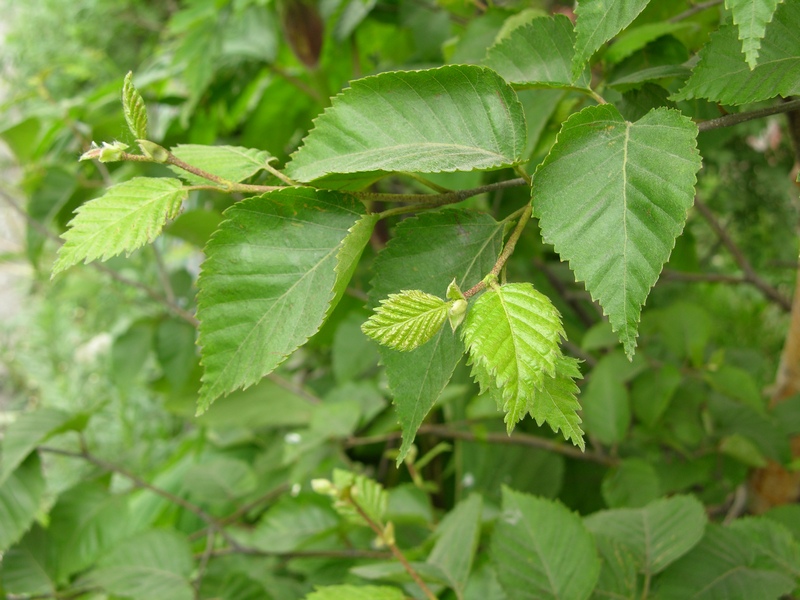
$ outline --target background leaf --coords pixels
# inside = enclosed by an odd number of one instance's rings
[[[519,86],[552,88],[588,88],[588,82],[584,72],[573,85],[572,68],[572,61],[574,53],[575,35],[572,24],[568,18],[562,15],[550,17],[535,18],[527,24],[514,29],[488,50],[484,64],[496,71],[508,82]]]
[[[318,587],[316,591],[306,596],[306,600],[404,600],[405,596],[402,591],[397,588],[382,586],[364,586],[341,585],[337,586]]]
[[[796,2],[783,2],[775,12],[772,22],[767,25],[765,36],[760,48],[757,66],[751,70],[743,55],[736,28],[732,25],[725,25],[711,35],[710,40],[698,55],[700,59],[687,82],[671,99],[680,100],[702,98],[730,105],[748,104],[780,96],[789,96],[800,93],[800,40],[794,34],[800,26],[800,5]]]
[[[696,149],[697,126],[676,111],[657,108],[635,123],[626,122],[613,106],[602,105],[587,108],[569,118],[563,125],[555,145],[534,175],[532,188],[533,210],[539,220],[544,239],[553,245],[563,260],[568,260],[578,280],[585,281],[587,289],[601,304],[629,357],[634,353],[641,308],[682,230],[694,197],[695,174],[700,169],[700,159]]]
[[[397,226],[394,237],[376,259],[374,266],[375,276],[369,298],[373,305],[389,294],[402,289],[417,289],[434,294],[444,294],[449,283],[454,277],[461,289],[468,289],[483,278],[493,266],[501,250],[503,226],[487,215],[458,209],[424,214],[403,221]],[[447,327],[443,327],[431,341],[411,352],[404,353],[381,346],[379,350],[386,370],[403,435],[398,461],[402,460],[413,442],[418,428],[448,382],[464,351],[462,341]]]
[[[517,600],[530,600],[562,599],[581,600],[589,597],[599,575],[600,565],[592,537],[578,517],[560,504],[503,488],[502,513],[497,521],[491,542],[491,555],[497,570],[497,577],[508,597]]]
[[[572,78],[576,80],[582,71],[585,64],[601,46],[630,24],[648,4],[650,0],[579,0],[575,9],[577,17],[575,28],[576,32],[575,52],[572,63]]]
[[[383,299],[373,314],[362,326],[362,331],[371,338],[385,346],[402,351],[410,351],[425,343],[438,333],[447,318],[448,305],[442,298],[416,290],[406,290]]]
[[[45,483],[41,471],[41,467],[38,457],[34,455],[7,477],[0,487],[0,551],[4,550],[17,541],[31,525],[39,511],[45,489]]]
[[[38,524],[34,524],[30,531],[15,545],[8,549],[3,555],[3,559],[0,563],[0,579],[3,585],[4,592],[16,594],[55,594],[59,582],[58,577],[58,565],[60,557],[47,531]]]
[[[202,362],[204,370],[199,409],[202,413],[217,396],[254,384],[270,372],[320,328],[332,300],[338,251],[349,230],[360,217],[364,209],[353,198],[338,193],[318,191],[305,188],[289,188],[242,201],[225,212],[225,220],[206,248],[207,257],[199,279],[198,313]]]
[[[167,220],[176,217],[187,194],[178,179],[136,177],[109,188],[104,195],[79,207],[66,232],[62,236],[66,243],[59,249],[58,258],[52,270],[54,275],[81,261],[88,262],[98,258],[104,260],[124,252],[130,252],[154,240],[160,233]]]
[[[272,158],[267,151],[235,146],[211,146],[192,144],[181,144],[171,149],[172,154],[181,160],[200,169],[232,182],[241,182],[261,171]],[[169,168],[189,183],[195,185],[209,185],[209,180],[190,173],[171,164]]]
[[[438,566],[447,577],[458,597],[463,597],[463,591],[468,579],[479,541],[480,535],[481,515],[483,503],[480,495],[472,494],[465,500],[456,505],[445,517],[437,528],[436,534],[438,538],[426,562]]]
[[[406,171],[431,173],[499,168],[518,162],[526,144],[523,111],[514,91],[493,71],[477,66],[453,65],[425,71],[390,72],[350,82],[351,86],[332,100],[332,106],[316,119],[314,128],[286,167],[287,175],[297,181],[310,182],[332,173],[360,173],[372,171]]]
[[[764,36],[767,24],[771,21],[777,7],[781,0],[726,0],[725,5],[732,13],[734,23],[738,26],[739,38],[742,42],[742,50],[751,69],[755,68],[758,61],[761,41]]]

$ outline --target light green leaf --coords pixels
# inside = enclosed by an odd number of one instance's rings
[[[362,325],[362,330],[367,336],[384,345],[400,351],[410,351],[427,342],[440,330],[448,315],[448,303],[437,296],[416,290],[406,290],[383,299],[373,315]]]
[[[52,273],[54,275],[82,261],[89,262],[98,258],[104,261],[111,257],[125,252],[129,253],[145,244],[153,241],[160,233],[167,220],[176,217],[187,195],[179,179],[136,177],[107,189],[105,195],[84,204],[76,210],[76,215],[69,224],[69,228],[61,237],[66,241],[60,249]]]
[[[604,62],[610,64],[617,64],[644,47],[649,43],[665,35],[671,34],[691,27],[688,23],[656,22],[630,28],[616,38],[603,57]]]
[[[443,172],[495,169],[517,163],[525,147],[525,130],[523,110],[512,88],[490,69],[468,65],[452,65],[424,71],[388,72],[351,82],[351,87],[332,99],[332,106],[316,119],[315,126],[286,168],[287,175],[297,181],[310,182],[332,173],[357,173],[375,171]]]
[[[556,375],[552,378],[546,378],[542,389],[537,389],[528,404],[528,412],[540,427],[545,421],[555,433],[560,429],[564,438],[570,441],[584,451],[585,445],[583,437],[583,431],[580,426],[582,420],[578,413],[581,407],[576,398],[580,390],[574,380],[582,378],[578,365],[578,360],[571,357],[560,356],[556,364]]]
[[[772,564],[772,568],[794,578],[800,578],[800,541],[794,539],[790,531],[784,526],[779,523],[763,517],[749,517],[733,521],[728,528],[749,541],[759,556],[761,565],[767,560]]]
[[[494,264],[501,250],[504,225],[485,214],[461,210],[448,210],[435,213],[424,213],[415,218],[406,219],[397,226],[394,237],[377,257],[374,265],[375,277],[370,295],[373,305],[391,293],[404,289],[415,289],[434,294],[442,294],[454,277],[460,289],[468,289],[481,280]],[[386,371],[403,435],[402,445],[398,457],[400,463],[414,440],[417,430],[446,385],[464,352],[463,344],[449,327],[443,327],[431,341],[410,352],[399,352],[380,345],[379,349]]]
[[[505,421],[510,432],[516,423],[523,418],[528,409],[528,402],[537,389],[543,389],[545,379],[556,376],[556,364],[561,355],[559,341],[564,334],[559,313],[547,297],[536,291],[530,283],[515,283],[494,287],[482,295],[468,313],[463,330],[464,341],[470,353],[472,364],[480,368],[479,378],[485,382],[482,372],[486,374],[502,393],[503,409],[506,413]]]
[[[114,545],[129,534],[128,505],[126,495],[112,494],[102,487],[94,483],[84,483],[62,494],[50,514],[50,536],[60,558],[58,572],[60,578],[66,578],[89,567],[102,556],[112,549]]]
[[[306,596],[306,600],[404,600],[406,597],[400,589],[391,587],[383,586],[366,586],[338,585],[336,586],[317,587],[316,591]]]
[[[34,455],[7,477],[0,487],[0,551],[5,550],[19,539],[32,524],[40,508],[45,485],[38,456]]]
[[[351,228],[341,245],[336,257],[336,265],[334,269],[336,276],[333,288],[334,296],[325,317],[326,321],[332,310],[336,307],[343,296],[357,267],[364,250],[370,239],[374,228],[380,217],[377,213],[363,215]]]
[[[171,149],[172,154],[181,160],[193,166],[231,182],[241,182],[262,170],[272,157],[267,151],[233,146],[212,146],[188,144],[177,146]],[[171,164],[169,168],[192,185],[207,185],[211,183],[208,179],[195,175]]]
[[[334,504],[334,508],[344,517],[355,524],[367,525],[365,520],[353,505],[354,501],[372,521],[378,524],[382,523],[388,507],[388,494],[380,484],[371,478],[340,469],[335,469],[333,473],[333,485],[339,490],[349,489],[349,498],[353,501],[347,500],[337,500]]]
[[[496,71],[507,81],[518,86],[552,88],[588,88],[588,82],[585,71],[574,84],[571,68],[574,53],[575,35],[572,24],[565,15],[532,19],[528,24],[514,29],[488,50],[484,64]]]
[[[764,36],[767,25],[772,19],[778,5],[783,0],[725,0],[725,6],[731,11],[734,23],[738,26],[738,36],[742,43],[742,50],[751,69],[756,67],[758,60],[761,41]]]
[[[491,541],[491,556],[496,566],[498,579],[509,598],[516,600],[559,600],[564,599],[583,600],[589,597],[599,576],[600,566],[592,536],[577,516],[559,503],[503,488],[502,513],[495,526]]]
[[[575,47],[575,54],[572,61],[572,73],[573,79],[577,79],[586,63],[600,47],[626,27],[642,12],[650,0],[579,0],[575,9],[577,19],[575,28],[577,36]]]
[[[621,543],[614,539],[601,535],[595,535],[594,539],[602,562],[602,566],[596,587],[592,596],[592,600],[639,600],[637,580],[637,564],[631,552]]]
[[[640,509],[618,509],[598,512],[584,519],[587,527],[593,533],[611,538],[624,545],[633,554],[639,571],[651,576],[662,571],[690,550],[702,539],[706,518],[704,507],[695,498],[688,496],[675,496],[670,498],[657,500]]]
[[[0,455],[0,462],[2,469],[0,476],[0,485],[15,470],[36,447],[51,437],[67,429],[81,424],[73,420],[73,415],[57,409],[48,407],[44,407],[37,410],[22,414],[18,419],[7,427],[2,440],[2,455]]]
[[[461,598],[471,571],[472,565],[479,542],[482,510],[482,497],[477,494],[472,494],[465,500],[456,505],[443,519],[436,531],[438,538],[428,558],[427,562],[440,568],[445,575],[459,598]]]
[[[688,81],[671,99],[678,100],[687,100],[695,98],[703,98],[729,105],[747,104],[781,96],[789,96],[800,93],[800,41],[795,34],[800,26],[800,2],[783,2],[776,11],[773,20],[768,24],[759,52],[758,64],[752,70],[746,61],[734,25],[725,25],[711,35],[710,40],[698,55],[700,59]]]
[[[694,197],[695,176],[701,164],[696,147],[697,126],[677,111],[657,108],[635,123],[626,122],[613,106],[601,105],[587,108],[571,117],[563,124],[555,145],[534,175],[532,187],[533,209],[539,220],[543,236],[570,265],[578,280],[584,281],[593,298],[599,301],[630,358],[634,354],[641,308],[682,230]]]
[[[48,532],[37,523],[30,529],[20,542],[4,552],[3,559],[0,563],[0,577],[4,593],[26,595],[35,595],[39,594],[55,596],[58,582],[58,565],[60,558],[55,544],[53,544]]]
[[[126,122],[131,132],[135,139],[147,139],[147,114],[145,104],[141,95],[132,83],[133,73],[129,71],[124,79],[122,95],[123,110]]]
[[[776,600],[794,589],[795,584],[792,578],[781,572],[772,569],[770,563],[764,564],[759,560],[759,551],[752,539],[733,528],[724,528],[715,524],[708,524],[702,540],[694,549],[673,565],[659,578],[658,597],[663,600],[716,600],[743,599]]]
[[[199,344],[201,348],[201,361],[205,369],[198,411],[205,411],[214,399],[237,388],[250,386],[272,371],[291,353],[319,329],[334,297],[333,288],[337,278],[335,270],[339,250],[350,229],[361,216],[363,209],[353,198],[342,194],[302,188],[289,188],[242,201],[226,211],[226,219],[209,242],[198,286]]]
[[[185,538],[173,530],[158,529],[146,532],[126,541],[102,559],[96,568],[87,575],[84,583],[101,588],[112,594],[136,600],[190,600],[195,596],[189,578],[193,565],[190,546]]]

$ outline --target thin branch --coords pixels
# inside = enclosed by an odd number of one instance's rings
[[[594,462],[608,466],[613,466],[618,463],[615,459],[588,451],[583,452],[577,448],[560,442],[522,433],[507,434],[490,432],[480,435],[467,431],[453,429],[448,426],[430,424],[421,426],[417,433],[433,435],[441,439],[448,439],[504,445],[516,445],[536,448],[550,451],[580,460]],[[344,447],[353,447],[383,442],[401,438],[401,432],[391,432],[386,434],[366,437],[352,437],[344,441]]]
[[[211,557],[218,557],[236,554],[240,554],[254,556],[277,557],[287,560],[298,558],[333,558],[344,559],[348,558],[379,559],[388,559],[392,556],[389,552],[381,551],[359,550],[354,549],[346,550],[305,550],[281,552],[282,551],[269,551],[258,548],[244,547],[230,547],[226,548],[215,549],[211,553]]]
[[[362,200],[386,202],[400,202],[410,204],[430,204],[443,205],[458,202],[480,194],[507,188],[528,185],[522,177],[489,184],[466,190],[460,190],[436,194],[401,194],[366,192],[349,192],[354,196]]]
[[[430,589],[397,546],[393,535],[387,535],[385,528],[371,518],[351,494],[348,494],[345,499],[353,506],[356,511],[367,524],[376,534],[381,541],[388,547],[392,554],[402,565],[406,571],[420,588],[428,600],[437,600],[436,596]]]
[[[791,302],[767,282],[760,277],[744,254],[734,241],[708,206],[696,197],[695,206],[729,252],[738,266],[744,272],[744,280],[759,289],[765,297],[779,305],[787,312],[791,310]]]
[[[800,110],[800,99],[797,99],[768,107],[751,111],[729,114],[713,119],[697,122],[698,130],[702,132],[720,128],[733,126],[751,120],[763,118],[768,116]]]
[[[675,16],[669,19],[669,23],[676,23],[691,17],[692,16],[709,8],[722,4],[724,0],[709,0],[709,1],[698,4]]]

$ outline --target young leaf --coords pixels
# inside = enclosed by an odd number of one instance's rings
[[[800,2],[785,2],[777,8],[772,21],[766,27],[766,32],[759,51],[758,64],[751,70],[742,52],[736,29],[733,25],[725,25],[711,35],[710,40],[698,55],[700,59],[688,81],[671,99],[678,100],[687,100],[695,98],[703,98],[729,105],[747,104],[781,96],[788,96],[800,93],[800,41],[795,34],[800,26]]]
[[[510,598],[522,600],[584,600],[590,596],[599,575],[600,565],[592,537],[578,516],[559,503],[517,492],[504,487],[502,506],[503,511],[496,524],[491,541],[491,556],[496,566],[498,580]]]
[[[353,504],[354,501],[362,511],[375,523],[382,523],[388,506],[388,494],[379,483],[368,477],[339,469],[333,471],[333,485],[341,492],[347,489],[345,493],[352,501],[345,499],[337,500],[334,504],[334,508],[344,517],[355,524],[367,525],[363,516],[358,512]]]
[[[655,109],[635,123],[626,122],[612,105],[588,107],[565,121],[551,152],[534,174],[532,187],[533,211],[539,219],[543,236],[570,265],[578,280],[584,281],[593,298],[599,301],[630,358],[634,353],[641,308],[682,230],[694,197],[695,175],[701,163],[696,147],[697,126],[675,110]]]
[[[213,146],[186,144],[177,146],[171,149],[172,154],[181,160],[195,167],[232,182],[241,182],[261,171],[272,158],[268,151],[232,146]],[[209,185],[209,180],[188,172],[171,164],[169,168],[189,183],[195,185]]]
[[[254,384],[269,373],[319,329],[334,297],[337,256],[349,230],[361,216],[363,208],[351,197],[333,192],[316,191],[308,188],[289,188],[242,201],[226,211],[225,220],[209,242],[198,285],[199,342],[204,373],[198,411],[203,413],[217,396]]]
[[[575,35],[572,24],[566,16],[558,15],[551,17],[535,18],[526,25],[515,28],[488,50],[484,64],[496,71],[507,81],[518,86],[550,88],[588,88],[588,82],[585,71],[573,84],[572,69],[572,61],[574,53]]]
[[[734,23],[738,26],[738,36],[742,43],[742,50],[751,69],[755,68],[758,61],[761,41],[764,36],[767,24],[771,21],[778,5],[782,0],[725,0],[726,7],[731,11]]]
[[[104,260],[123,252],[130,252],[154,240],[160,233],[167,220],[176,217],[187,194],[179,180],[168,178],[156,178],[136,177],[107,189],[105,195],[86,203],[77,209],[76,215],[69,224],[69,229],[62,236],[66,243],[58,251],[58,258],[52,270],[52,276],[82,261],[89,262],[98,258]]]
[[[128,72],[124,79],[122,96],[123,110],[126,122],[131,132],[135,139],[147,139],[147,116],[146,107],[142,97],[132,82],[133,72]]]
[[[416,290],[408,290],[395,294],[391,294],[375,309],[375,313],[362,325],[362,330],[365,334],[381,344],[400,351],[410,351],[427,342],[440,330],[448,315],[448,303],[439,297]]]
[[[39,511],[45,488],[45,482],[42,475],[40,462],[37,455],[33,455],[11,474],[0,486],[0,551],[4,551],[19,539],[31,525]]]
[[[316,591],[306,596],[304,600],[404,600],[406,597],[400,589],[392,587],[382,586],[365,586],[343,585],[318,587]]]
[[[600,47],[632,22],[648,4],[650,0],[579,0],[575,11],[577,18],[575,29],[576,33],[575,53],[572,62],[572,78],[576,80],[583,70],[585,64]]]
[[[525,147],[526,135],[523,110],[512,88],[494,72],[482,67],[467,65],[451,65],[425,71],[389,72],[353,81],[351,87],[332,99],[332,106],[316,119],[314,128],[286,167],[286,174],[296,181],[311,182],[331,173],[360,173],[374,171],[405,171],[430,173],[499,168],[517,163]]]
[[[422,213],[418,217],[404,220],[396,228],[395,236],[375,260],[375,273],[370,298],[373,305],[391,293],[404,289],[416,289],[433,294],[441,294],[448,283],[455,279],[460,289],[467,289],[479,281],[493,266],[501,250],[504,226],[485,214],[461,210],[449,210],[435,213]],[[464,351],[462,343],[449,327],[444,327],[429,342],[410,352],[400,352],[381,345],[379,349],[387,374],[403,435],[398,461],[402,460],[413,442],[418,428],[448,382]]]
[[[464,323],[463,336],[474,366],[478,366],[501,391],[509,433],[528,410],[528,403],[538,389],[542,389],[546,378],[553,378],[556,374],[556,363],[561,355],[559,343],[563,330],[559,313],[547,297],[536,291],[530,283],[514,283],[492,289],[484,293],[470,310]]]
[[[602,511],[591,515],[585,519],[586,527],[596,535],[606,536],[619,542],[629,549],[633,555],[639,571],[649,576],[659,573],[694,547],[702,539],[706,518],[704,508],[697,500],[689,496],[676,496],[671,498],[657,500],[640,509],[621,509]]]

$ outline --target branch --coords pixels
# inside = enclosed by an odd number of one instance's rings
[[[713,119],[697,122],[698,130],[702,132],[720,128],[732,126],[751,120],[763,118],[768,116],[800,110],[800,99],[797,99],[768,107],[751,111],[730,114]]]
[[[448,439],[504,445],[516,445],[536,448],[550,451],[580,460],[594,462],[608,466],[613,466],[618,463],[615,459],[590,452],[583,452],[576,448],[560,442],[522,433],[507,434],[491,432],[479,435],[468,431],[456,430],[444,425],[423,425],[418,429],[418,434],[430,434],[442,439]],[[398,431],[385,434],[367,437],[352,437],[344,441],[345,448],[384,442],[400,438],[402,434]]]
[[[163,306],[178,317],[197,327],[198,321],[192,314],[148,286],[138,281],[129,278],[99,262],[89,262],[88,265],[95,269],[108,275],[113,279],[128,286],[138,289]],[[27,223],[43,236],[60,246],[64,242],[42,224],[34,219],[20,206],[18,202],[4,191],[0,189],[0,196],[18,213],[25,219]]]
[[[722,4],[724,0],[709,0],[709,1],[698,4],[669,19],[669,23],[676,23],[691,17],[692,16],[709,8]]]
[[[791,310],[791,302],[776,289],[759,276],[749,261],[707,205],[695,197],[695,206],[714,231],[722,243],[728,250],[736,263],[743,272],[745,281],[760,290],[765,297],[779,305],[787,312]]]
[[[215,550],[210,553],[210,557],[217,557],[235,554],[241,554],[253,556],[278,557],[287,560],[297,558],[336,558],[340,559],[353,558],[376,559],[388,559],[392,556],[389,552],[351,549],[349,550],[309,550],[287,551],[283,552],[277,551],[269,551],[256,548],[242,547],[234,548],[230,547]],[[203,556],[202,553],[198,553],[195,558]]]

